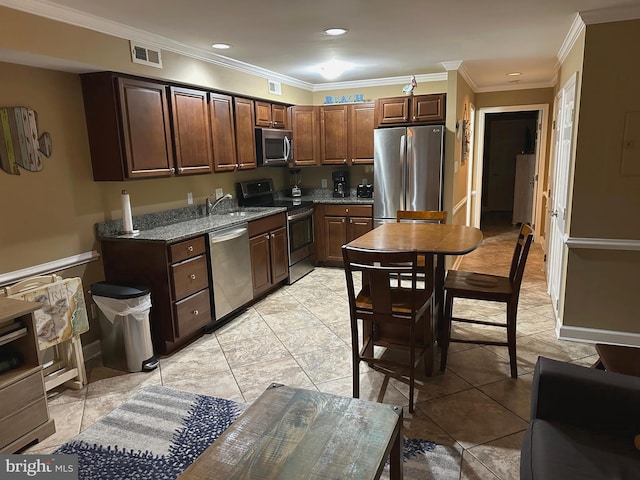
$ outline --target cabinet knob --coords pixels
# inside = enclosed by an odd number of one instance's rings
[[[266,234],[264,238],[268,240],[269,238],[269,234]]]
[[[272,233],[271,236],[271,238],[275,238],[275,234]]]
[[[190,277],[191,280],[195,280],[196,278],[196,276],[193,272],[190,276]]]
[[[346,213],[349,213],[349,209],[347,207],[345,210]]]
[[[343,159],[343,164],[346,164],[347,163],[347,159],[345,159],[347,158]]]
[[[193,315],[195,316],[199,315],[199,311],[197,309],[193,311]]]
[[[173,168],[170,169],[171,173],[175,173],[175,168],[171,167]]]
[[[179,173],[181,173],[185,170],[184,169],[183,167],[179,167],[178,170]]]
[[[194,250],[193,246],[191,245],[190,244],[187,248],[187,249],[189,252],[193,252]]]
[[[340,221],[343,223],[345,223],[345,219],[344,218]]]

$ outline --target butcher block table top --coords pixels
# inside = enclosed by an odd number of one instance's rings
[[[179,480],[226,479],[274,479],[289,480],[318,479],[378,479],[390,454],[390,479],[402,479],[402,408],[395,406],[272,384],[226,431],[184,471]]]
[[[388,250],[411,251],[415,250],[421,253],[429,253],[451,255],[462,255],[474,250],[481,242],[483,237],[480,229],[460,225],[425,223],[385,223],[357,238],[348,244],[352,247],[384,251]]]

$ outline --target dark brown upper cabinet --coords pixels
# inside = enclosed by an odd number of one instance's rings
[[[237,158],[236,169],[243,170],[257,167],[256,159],[254,109],[254,100],[238,97],[234,97],[234,104],[235,127],[236,141],[236,152]]]
[[[287,126],[286,117],[286,105],[274,104],[267,102],[255,100],[254,104],[255,110],[255,127],[279,128],[283,129]]]
[[[293,165],[300,166],[318,165],[320,160],[319,126],[319,121],[318,108],[313,106],[295,106],[289,108],[290,119],[293,135],[293,144],[294,154]]]
[[[169,97],[165,83],[126,78],[109,71],[82,75],[81,79],[94,180],[99,181],[119,181],[133,179],[159,177],[167,177],[175,174],[175,168],[171,135],[171,121],[169,115]]]
[[[169,88],[171,99],[171,116],[173,127],[173,134],[175,150],[175,168],[178,175],[186,174],[209,173],[213,172],[212,140],[207,92],[203,91],[172,86]]]
[[[376,110],[377,126],[381,126],[424,123],[440,123],[445,122],[446,94],[428,94],[428,95],[382,98],[376,99]]]
[[[209,112],[211,121],[211,125],[213,148],[214,170],[218,172],[231,171],[235,170],[237,162],[236,152],[235,129],[233,110],[233,97],[223,94],[209,93]]]

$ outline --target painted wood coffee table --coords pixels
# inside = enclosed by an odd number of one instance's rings
[[[383,471],[386,459],[390,456],[390,480],[402,480],[402,407],[344,397],[313,391],[272,384],[227,430],[182,473],[180,480],[226,479],[280,479],[284,480],[321,479],[378,479]]]

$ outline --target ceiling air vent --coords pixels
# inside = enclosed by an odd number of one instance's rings
[[[132,60],[135,63],[161,68],[162,68],[162,60],[160,50],[158,49],[134,43],[130,41]]]
[[[279,95],[281,95],[281,83],[272,80],[268,80],[268,92],[272,94]]]

